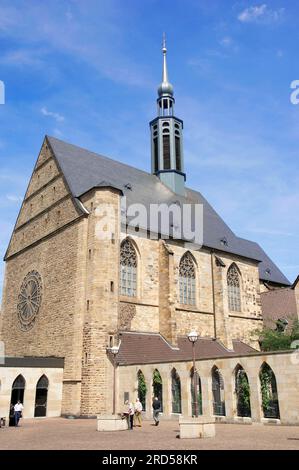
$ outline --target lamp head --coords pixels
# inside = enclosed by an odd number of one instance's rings
[[[198,339],[199,336],[197,332],[195,331],[191,331],[187,336],[189,341],[193,343],[195,343]]]
[[[119,351],[119,347],[118,346],[114,346],[110,348],[111,353],[115,356],[117,355]]]

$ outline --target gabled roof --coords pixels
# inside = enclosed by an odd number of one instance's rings
[[[242,256],[259,262],[260,280],[286,285],[290,285],[288,280],[257,243],[237,237],[211,206],[201,193],[186,187],[186,197],[175,194],[154,175],[114,160],[52,137],[46,136],[48,141],[71,190],[74,197],[78,198],[91,189],[99,186],[99,182],[105,186],[113,187],[123,192],[127,199],[128,204],[140,203],[149,208],[151,204],[164,203],[168,205],[176,203],[183,204],[199,203],[203,205],[203,246],[208,248]]]

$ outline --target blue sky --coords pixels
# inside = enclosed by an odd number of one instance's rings
[[[201,191],[223,218],[238,235],[259,242],[292,282],[299,272],[298,232],[299,176],[298,167],[299,107],[290,103],[291,81],[298,79],[299,5],[297,1],[288,1],[170,0],[50,0],[0,0],[0,78],[6,85],[6,104],[0,106],[0,253],[4,254],[27,184],[45,134],[49,134],[146,170],[150,171],[150,151],[148,122],[155,116],[156,89],[161,77],[161,39],[163,30],[167,34],[169,75],[175,91],[177,116],[184,120],[184,141],[187,184]],[[3,263],[0,268],[0,283],[3,276]]]

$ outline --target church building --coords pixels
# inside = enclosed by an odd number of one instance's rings
[[[149,417],[153,395],[160,397],[165,418],[193,414],[195,400],[201,413],[216,416],[222,421],[249,420],[256,421],[269,420],[299,424],[298,361],[291,361],[291,352],[261,353],[257,333],[263,326],[261,294],[270,290],[290,289],[290,282],[257,243],[238,237],[222,219],[199,191],[188,187],[188,155],[184,155],[183,120],[175,115],[174,87],[169,83],[166,59],[167,50],[164,40],[162,81],[158,88],[157,115],[150,123],[151,154],[151,172],[146,172],[49,136],[45,136],[5,255],[6,266],[0,322],[0,338],[5,348],[5,358],[0,367],[0,416],[8,416],[10,404],[20,397],[24,404],[24,416],[93,416],[112,412],[113,371],[116,366],[116,408],[120,411],[126,399],[134,400],[138,394]],[[201,231],[201,236],[189,240],[184,230],[186,206],[190,211],[191,229]],[[192,367],[192,345],[187,338],[191,330],[199,333],[195,348],[196,372]],[[176,207],[165,222],[165,217],[152,218],[151,210]],[[266,410],[261,381],[268,376],[269,405]],[[250,388],[250,402],[241,402],[244,379]],[[135,210],[142,207],[144,217],[136,219]],[[114,359],[111,346],[120,346]],[[196,394],[192,376],[196,373]]]

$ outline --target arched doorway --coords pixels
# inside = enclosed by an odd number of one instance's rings
[[[246,373],[242,366],[238,365],[235,370],[235,388],[237,407],[237,416],[242,417],[251,417],[250,393],[250,388],[248,378]]]
[[[144,375],[140,369],[137,374],[138,386],[138,397],[142,405],[144,412],[146,409],[146,396],[147,390],[146,383]]]
[[[37,383],[36,390],[35,405],[35,409],[34,416],[37,417],[41,417],[46,416],[47,409],[47,405],[48,389],[49,383],[48,379],[44,374],[39,380]]]
[[[224,384],[222,376],[219,370],[215,365],[212,370],[212,382],[213,404],[213,411],[214,415],[219,416],[225,416],[226,412],[225,409],[224,388]]]
[[[259,376],[261,385],[262,404],[262,408],[263,412],[265,418],[270,418],[279,419],[280,417],[279,405],[277,387],[276,378],[274,373],[270,366],[265,362],[261,367]]]
[[[190,373],[190,380],[191,398],[192,412],[192,416],[196,415],[195,405],[196,401],[195,401],[197,398],[197,411],[200,416],[202,413],[202,399],[201,380],[196,370],[195,373],[195,394],[194,391],[194,371],[192,366]]]
[[[172,385],[172,413],[181,413],[181,383],[180,378],[175,368],[173,368],[171,373]]]
[[[12,386],[11,397],[11,406],[14,406],[19,400],[23,405],[24,403],[24,395],[25,387],[26,383],[24,377],[20,374],[14,381]]]
[[[18,375],[16,379],[14,381],[12,385],[11,396],[10,406],[9,413],[9,426],[15,426],[14,413],[14,406],[19,400],[24,406],[24,395],[26,382],[23,376],[22,375]]]
[[[158,370],[156,368],[153,373],[153,396],[158,398],[161,404],[161,411],[163,411],[163,385],[161,376]]]

